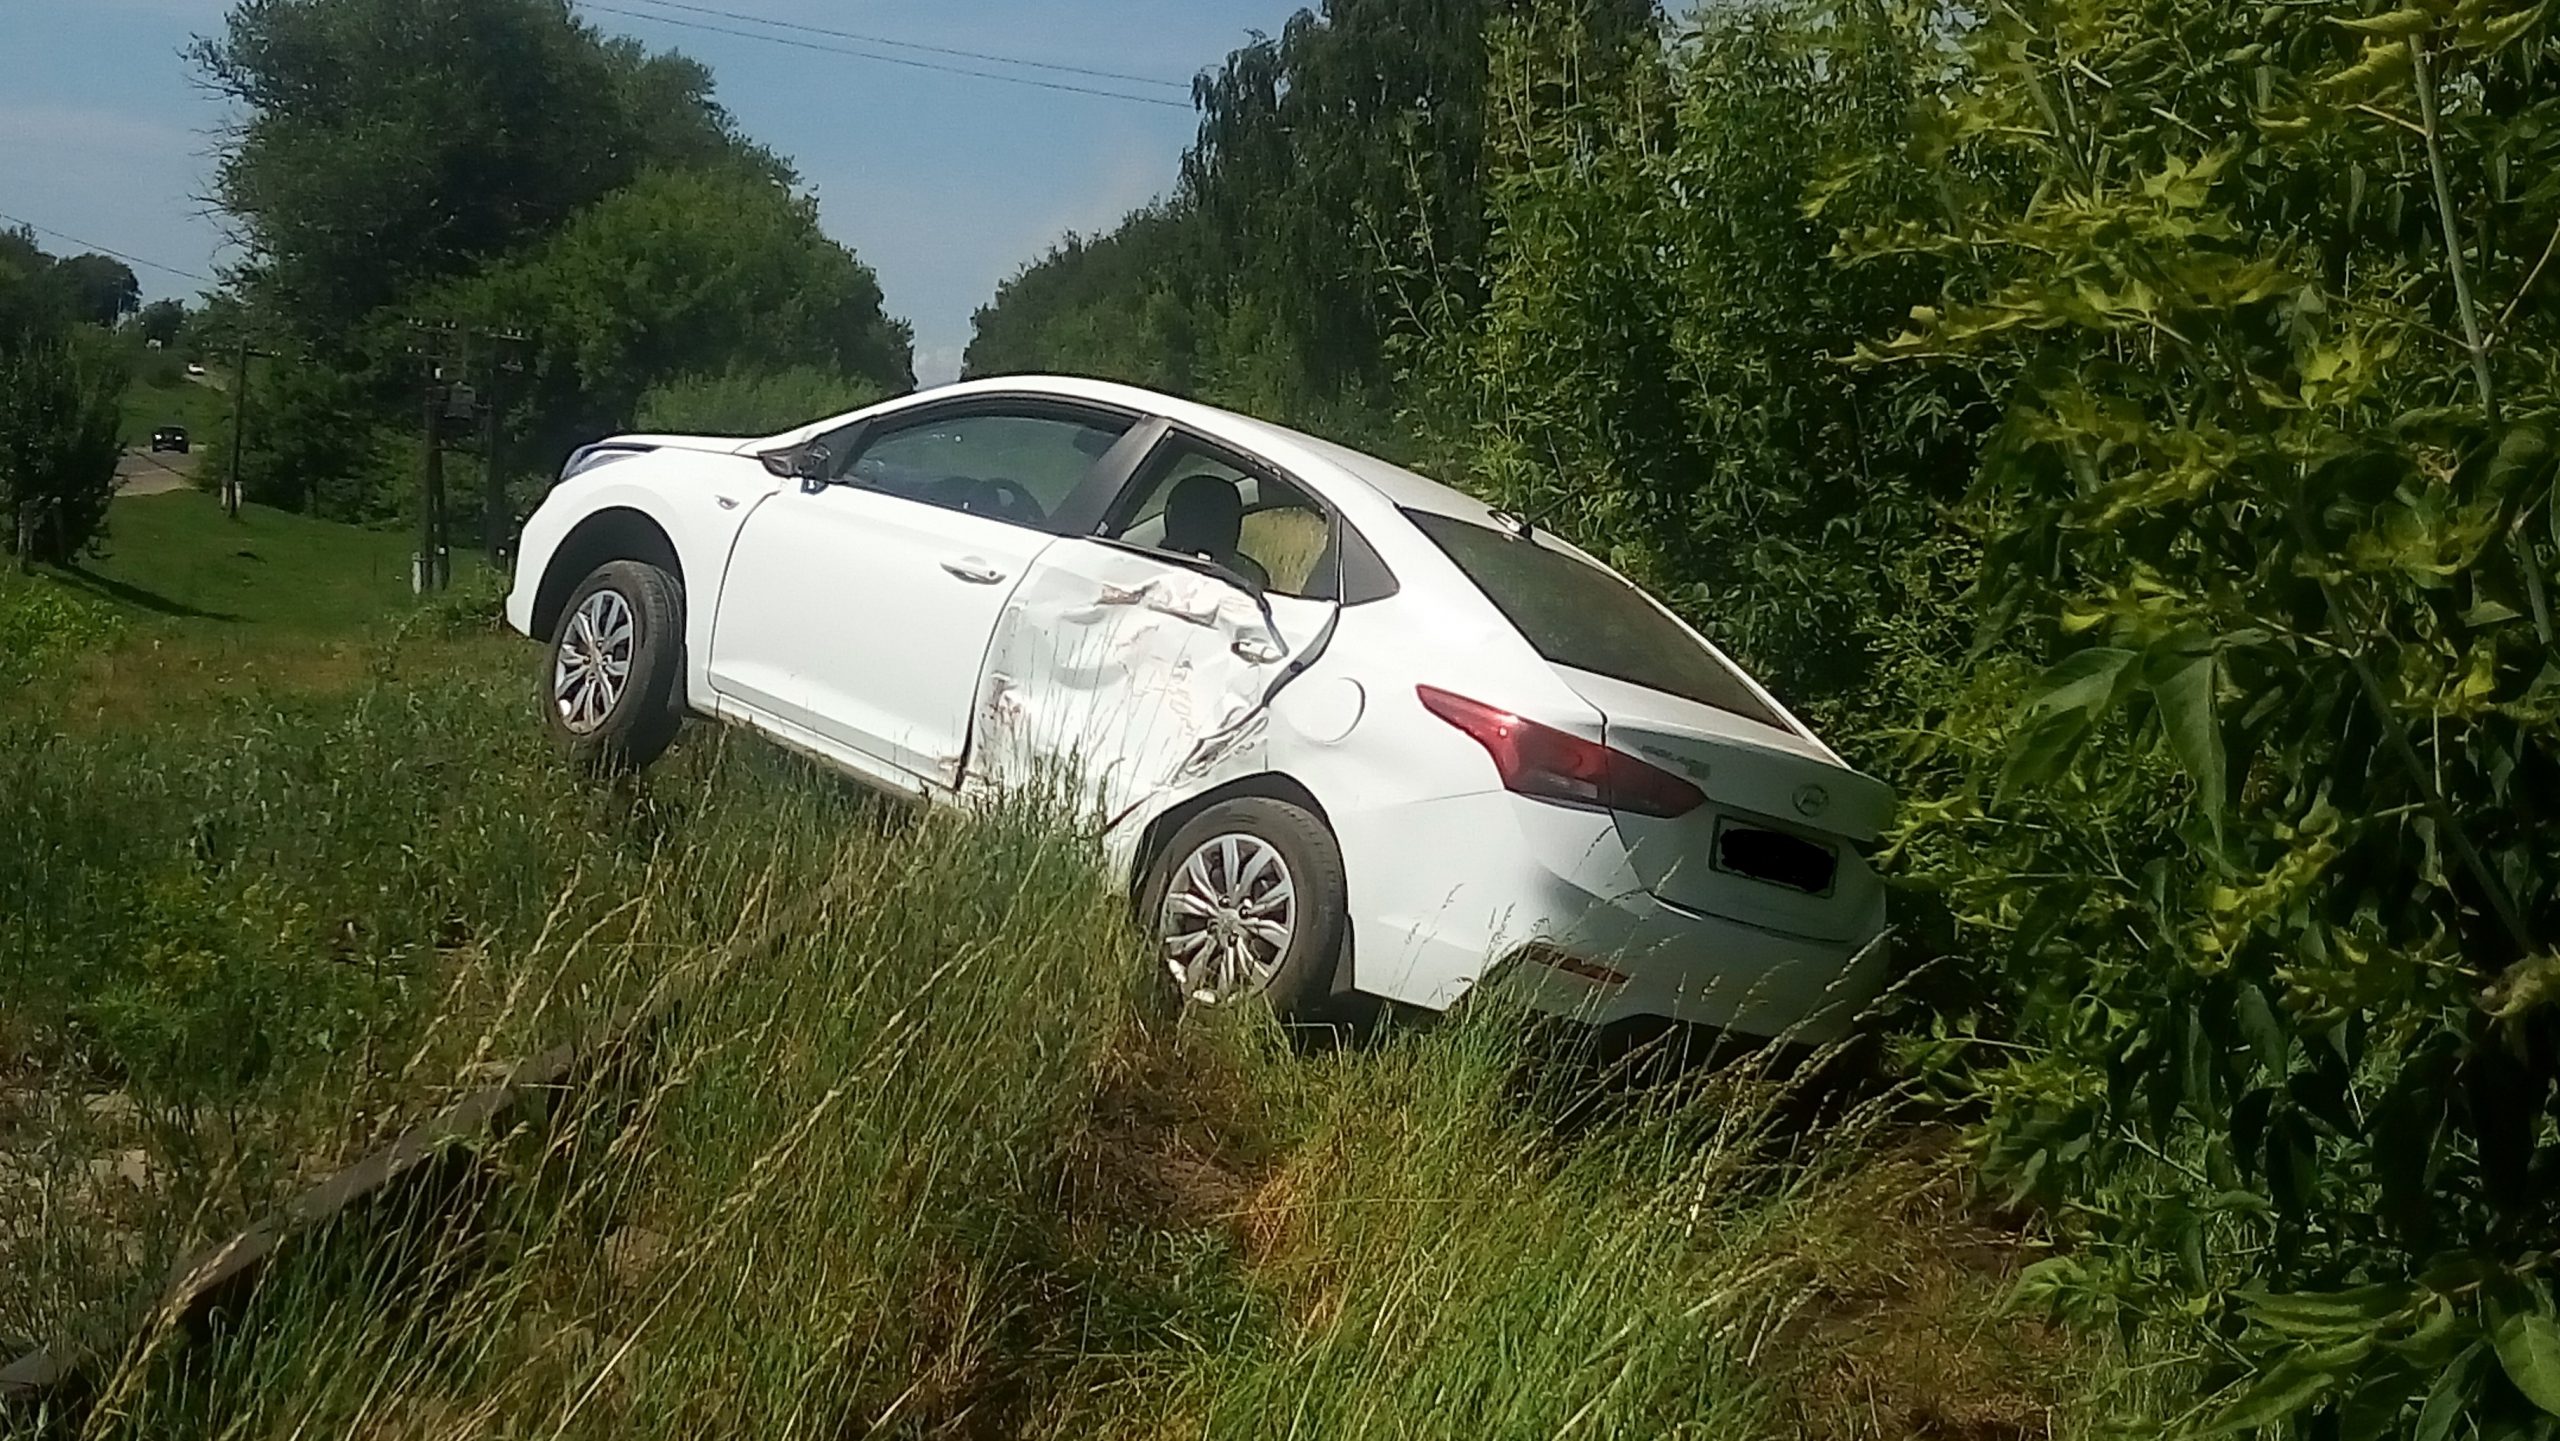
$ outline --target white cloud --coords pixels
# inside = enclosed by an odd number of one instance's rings
[[[918,386],[927,388],[951,382],[958,378],[965,351],[965,345],[949,343],[919,344],[914,352],[914,368]]]

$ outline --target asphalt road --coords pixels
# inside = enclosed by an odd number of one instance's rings
[[[120,457],[117,470],[117,495],[122,496],[143,496],[185,489],[190,486],[197,457],[193,452],[172,452],[152,453],[146,447],[127,451]]]

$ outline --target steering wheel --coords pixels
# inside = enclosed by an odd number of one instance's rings
[[[1003,520],[1029,525],[1046,521],[1047,515],[1038,498],[1016,481],[995,477],[976,481],[974,491],[969,500],[968,508]]]
[[[919,496],[933,504],[954,509],[968,510],[982,482],[964,474],[950,474],[921,487]]]

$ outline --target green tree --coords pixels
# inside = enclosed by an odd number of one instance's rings
[[[289,358],[262,357],[252,361],[247,429],[239,448],[242,497],[254,503],[357,522],[389,519],[400,515],[407,476],[385,473],[381,427],[370,413],[369,398],[360,379],[329,365]],[[210,484],[231,465],[233,412],[226,409],[219,423],[197,442],[206,455],[199,483]]]
[[[1904,258],[1851,267],[1831,259],[1841,225],[1897,215],[1915,191],[1907,172],[1855,165],[1894,143],[1930,78],[1921,44],[1881,10],[1761,6],[1704,11],[1680,45],[1629,59],[1568,5],[1499,27],[1490,90],[1489,233],[1478,296],[1456,295],[1433,308],[1433,334],[1406,355],[1407,392],[1482,489],[1603,553],[1668,596],[1872,765],[1890,758],[1871,718],[1912,703],[1970,635],[1959,597],[1970,576],[1971,554],[1939,517],[1966,489],[1989,398],[1965,375],[1855,370],[1840,363],[1859,343],[1937,292],[1937,262]]]
[[[1006,373],[1045,372],[1095,376],[1185,394],[1200,390],[1201,310],[1192,299],[1200,259],[1185,252],[1197,228],[1186,209],[1161,203],[1134,213],[1107,235],[1088,238],[1071,234],[1002,284],[993,298],[976,312],[962,370],[972,376]]]
[[[136,323],[143,337],[166,348],[175,346],[188,321],[189,314],[184,302],[173,299],[153,301],[140,309]]]
[[[254,302],[305,340],[331,344],[374,311],[537,240],[653,162],[734,165],[779,182],[780,163],[736,138],[728,117],[708,100],[708,74],[692,62],[604,41],[560,0],[240,0],[219,35],[199,41],[190,54],[213,88],[248,114],[216,165],[215,195],[242,226],[248,254],[239,275]]]
[[[1257,37],[1194,85],[1201,123],[1171,198],[1135,213],[1107,237],[1069,240],[1012,280],[980,314],[967,369],[1062,369],[1164,385],[1257,412],[1383,436],[1394,372],[1391,344],[1413,333],[1425,305],[1467,306],[1482,252],[1488,23],[1523,7],[1517,0],[1328,0],[1319,11],[1299,11],[1276,38]],[[1635,54],[1652,31],[1650,0],[1573,0],[1594,38],[1593,57]]]
[[[884,398],[886,392],[874,382],[850,378],[837,370],[805,365],[776,370],[732,369],[715,374],[689,375],[651,386],[639,399],[636,422],[643,431],[756,437],[786,430],[820,418],[856,410]]]
[[[62,259],[54,264],[54,281],[64,290],[78,319],[110,329],[140,308],[140,282],[128,265],[111,257],[92,253]]]
[[[23,569],[40,561],[60,563],[73,559],[102,532],[115,484],[124,372],[104,338],[77,334],[38,339],[0,355],[0,515],[6,516],[5,541]]]
[[[56,276],[53,259],[38,246],[31,230],[0,230],[0,354],[39,336],[50,335],[72,322],[71,305]]]
[[[815,204],[757,175],[719,171],[654,171],[576,217],[545,243],[446,292],[436,306],[454,319],[525,332],[531,339],[531,402],[538,445],[555,452],[576,438],[629,424],[646,390],[681,377],[738,368],[769,371],[810,365],[889,394],[913,388],[911,335],[904,323],[887,318],[875,274],[818,228]]]

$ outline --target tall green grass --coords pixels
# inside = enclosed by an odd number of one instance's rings
[[[1812,1133],[1783,1123],[1777,1085],[1746,1068],[1634,1094],[1570,1131],[1554,1123],[1571,1082],[1501,1013],[1319,1054],[1246,1015],[1172,1022],[1141,1001],[1147,964],[1088,844],[1038,800],[971,812],[899,813],[757,743],[695,729],[647,776],[609,783],[564,770],[534,725],[528,656],[512,645],[411,639],[374,655],[365,684],[333,696],[247,695],[156,726],[65,735],[32,718],[1,731],[0,879],[0,1329],[0,1342],[104,1323],[140,1339],[110,1357],[85,1433],[98,1436],[1127,1436],[1480,1437],[1926,1434],[1908,1394],[1875,1399],[1869,1320],[1840,1321],[1847,1294],[1919,1295],[1873,1257],[1927,1253],[1936,1242],[1885,1217],[1910,1194],[1955,1195],[1940,1164],[1873,1165],[1895,1124],[1875,1107],[1836,1113]],[[650,995],[676,1002],[629,1065],[513,1134],[476,1147],[436,1208],[354,1218],[290,1247],[247,1309],[196,1343],[135,1305],[158,1268],[527,1053]],[[1957,1287],[1894,1332],[1951,1354],[1903,1371],[1968,1376],[2011,1416],[2090,1410],[2091,1348],[1999,1315],[2000,1264],[1943,1268]]]

